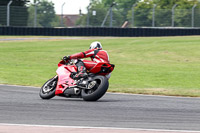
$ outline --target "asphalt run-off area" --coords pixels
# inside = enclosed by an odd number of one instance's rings
[[[54,132],[70,132],[74,133],[85,132],[105,133],[109,132],[122,133],[158,133],[162,132],[166,133],[187,132],[200,132],[200,98],[193,98],[175,97],[161,96],[139,95],[126,94],[108,93],[97,102],[86,102],[81,99],[76,99],[60,97],[55,97],[49,100],[42,100],[39,96],[39,88],[35,87],[30,87],[6,85],[0,85],[0,133],[6,133],[11,132],[15,133],[32,132],[41,132],[48,131],[49,133]]]

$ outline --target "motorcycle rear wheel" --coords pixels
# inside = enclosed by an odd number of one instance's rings
[[[39,95],[42,99],[50,99],[54,97],[55,95],[56,87],[58,79],[58,77],[56,76],[50,79],[42,86],[40,90]]]
[[[94,86],[90,89],[82,89],[81,95],[82,95],[83,100],[88,101],[96,101],[102,97],[106,92],[109,86],[109,84],[108,79],[104,76],[99,75],[97,76],[96,76],[93,78],[96,82],[95,86]]]

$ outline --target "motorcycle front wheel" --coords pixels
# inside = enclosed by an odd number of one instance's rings
[[[56,76],[50,79],[42,86],[40,90],[39,95],[42,99],[50,99],[55,96],[56,87],[57,85],[58,77]]]
[[[95,79],[89,83],[88,84],[88,88],[86,89],[82,89],[81,95],[82,95],[83,100],[88,101],[96,101],[102,97],[106,92],[109,86],[109,84],[108,79],[104,76],[103,76],[100,75],[96,76],[92,79]]]

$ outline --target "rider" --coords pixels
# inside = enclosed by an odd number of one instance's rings
[[[74,77],[74,79],[86,78],[87,77],[86,68],[89,69],[90,69],[96,65],[97,63],[102,62],[106,63],[110,63],[109,60],[109,56],[107,52],[108,51],[102,50],[102,46],[100,42],[96,41],[94,42],[92,42],[90,46],[89,50],[88,50],[84,52],[77,53],[69,56],[64,56],[63,59],[64,60],[78,59],[79,60],[75,63],[78,69],[77,73]],[[79,59],[86,58],[90,56],[92,61],[86,60],[81,60]],[[110,78],[110,74],[106,76],[108,77],[106,78]]]

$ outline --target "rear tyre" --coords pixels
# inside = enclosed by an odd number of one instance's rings
[[[50,99],[55,96],[55,93],[57,84],[58,78],[56,75],[54,78],[50,79],[42,86],[40,90],[39,95],[42,99]]]
[[[108,79],[104,76],[98,75],[100,76],[96,76],[92,79],[95,79],[87,85],[91,87],[90,89],[82,89],[82,90],[81,94],[83,99],[86,101],[96,101],[102,97],[106,92],[109,86],[109,84]]]

